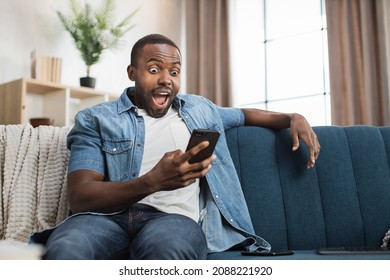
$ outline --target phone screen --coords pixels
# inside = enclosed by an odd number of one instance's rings
[[[192,157],[189,161],[189,163],[194,163],[199,162],[211,156],[213,156],[212,155],[220,134],[219,132],[215,130],[203,129],[195,129],[192,133],[186,151],[187,151],[201,142],[205,141],[209,141],[209,146],[202,150],[197,154]]]

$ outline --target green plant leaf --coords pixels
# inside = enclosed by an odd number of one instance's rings
[[[88,4],[84,4],[84,7],[80,6],[78,2],[74,0],[70,0],[70,15],[66,15],[59,11],[56,11],[58,16],[66,31],[68,31],[75,43],[76,47],[80,53],[81,57],[86,65],[87,69],[87,75],[89,77],[90,67],[100,61],[102,52],[107,49],[117,47],[119,40],[128,32],[135,27],[135,23],[130,25],[131,21],[140,8],[137,8],[116,25],[113,24],[114,14],[114,0],[104,0],[94,9]]]

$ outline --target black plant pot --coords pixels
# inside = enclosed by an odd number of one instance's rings
[[[80,86],[88,87],[91,88],[95,88],[96,80],[96,78],[90,77],[81,77],[80,80]]]

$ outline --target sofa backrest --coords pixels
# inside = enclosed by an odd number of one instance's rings
[[[317,249],[321,247],[354,246],[379,246],[390,225],[390,127],[353,126],[347,127],[328,126],[314,128],[321,144],[321,152],[314,169],[306,170],[308,152],[305,145],[301,143],[299,151],[291,152],[292,145],[288,129],[277,131],[256,127],[243,127],[231,129],[226,132],[228,143],[242,186],[252,218],[256,233],[269,241],[275,250],[292,249]]]

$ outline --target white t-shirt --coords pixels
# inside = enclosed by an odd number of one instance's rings
[[[145,146],[141,167],[140,175],[145,174],[153,168],[163,156],[167,152],[173,151],[179,149],[185,151],[190,137],[190,133],[184,122],[176,110],[171,107],[165,116],[161,118],[153,118],[148,115],[145,110],[139,109],[138,111],[139,115],[143,116],[145,123]],[[198,222],[199,216],[199,178],[197,181],[189,186],[171,191],[162,191],[151,194],[138,202],[149,205],[163,212],[168,213],[175,213],[187,216]]]

